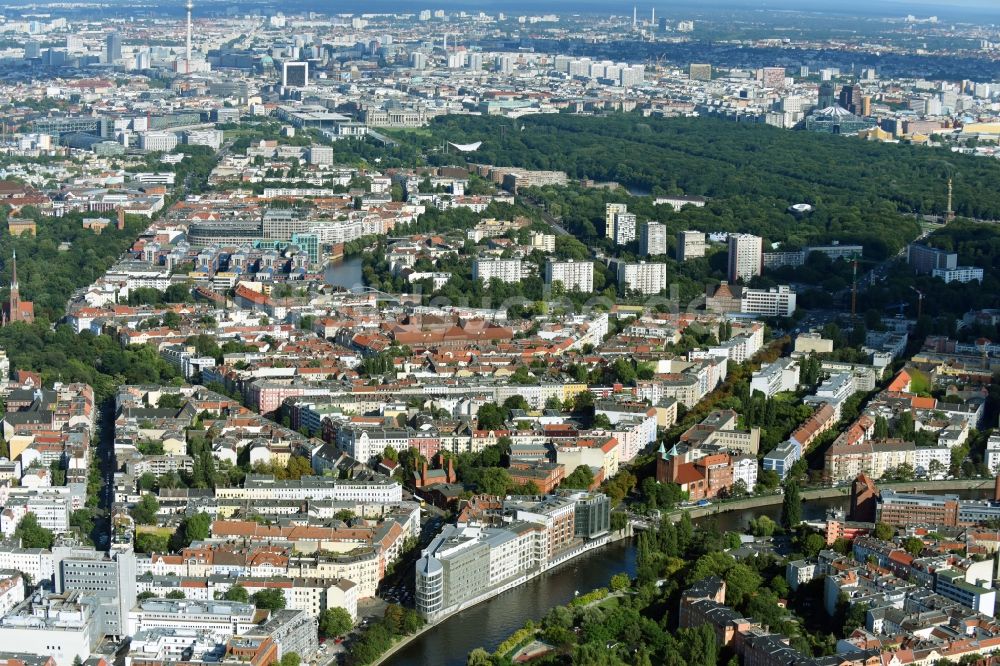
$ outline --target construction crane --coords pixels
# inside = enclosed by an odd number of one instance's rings
[[[918,306],[917,317],[919,320],[922,315],[922,304],[924,297],[924,293],[911,285],[911,290],[918,294]]]

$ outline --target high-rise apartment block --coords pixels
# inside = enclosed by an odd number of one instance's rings
[[[666,228],[664,224],[655,222],[644,222],[640,227],[640,253],[644,255],[650,255],[654,256],[665,255],[667,251],[666,236]]]
[[[308,86],[309,73],[308,75],[309,66],[309,62],[284,62],[282,72],[282,86],[303,88]]]
[[[657,294],[666,289],[667,277],[666,265],[662,263],[629,263],[619,262],[618,267],[618,280],[620,285],[628,290],[649,295]]]
[[[473,264],[473,279],[488,283],[491,279],[495,278],[507,283],[519,282],[523,276],[523,267],[521,259],[509,259],[487,258],[485,259],[476,259]]]
[[[584,293],[593,292],[593,263],[589,261],[559,261],[550,259],[546,264],[545,275],[545,284],[550,285],[556,282],[561,282],[566,291],[577,290]]]
[[[677,244],[676,257],[678,261],[686,261],[690,259],[704,257],[706,249],[706,238],[704,232],[688,230],[678,232],[677,237]]]
[[[931,274],[936,270],[952,270],[957,268],[957,254],[920,244],[912,243],[907,247],[907,263],[916,274]]]
[[[627,204],[621,203],[606,203],[605,227],[606,237],[614,240],[616,236],[616,221],[615,216],[620,213],[627,213]]]
[[[689,66],[689,76],[690,80],[708,81],[712,79],[712,64],[696,63],[691,63]]]
[[[555,252],[555,235],[536,232],[532,232],[530,236],[530,242],[529,244],[532,250],[538,250],[547,253]]]
[[[116,32],[110,32],[106,38],[105,57],[107,64],[112,64],[122,59],[122,44],[120,35]]]
[[[764,67],[761,73],[761,81],[765,87],[779,89],[784,88],[785,84],[785,69],[782,67]]]
[[[636,215],[631,213],[624,212],[622,213],[617,213],[614,218],[614,223],[615,229],[614,238],[616,245],[625,245],[636,239]]]
[[[827,81],[820,84],[818,94],[818,102],[817,106],[820,110],[834,106],[836,102],[836,96],[835,87],[832,82]]]
[[[730,234],[728,241],[728,278],[730,282],[742,281],[747,282],[753,277],[761,274],[762,268],[762,238],[749,234]]]

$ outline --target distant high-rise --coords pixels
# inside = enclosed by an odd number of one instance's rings
[[[645,222],[641,225],[640,240],[640,253],[644,255],[658,256],[659,255],[666,255],[667,249],[666,239],[667,233],[665,224],[654,222]]]
[[[677,237],[676,259],[681,262],[696,258],[705,257],[706,245],[705,233],[700,231],[686,230],[678,232]]]
[[[728,241],[728,278],[729,282],[748,281],[753,277],[761,274],[762,268],[762,241],[760,237],[749,234],[730,234]]]
[[[644,65],[638,65],[622,67],[618,77],[621,87],[632,87],[641,85],[643,83],[645,70]],[[609,74],[607,78],[611,78]]]
[[[849,85],[842,88],[839,95],[839,105],[853,114],[860,115],[861,108],[862,104],[863,92],[859,85]]]
[[[112,64],[122,59],[122,47],[120,34],[116,32],[112,32],[107,35],[106,41],[105,56],[106,63]]]
[[[626,245],[636,239],[636,231],[637,219],[635,214],[625,212],[615,214],[614,219],[615,233],[614,240],[617,245]]]
[[[282,80],[283,87],[293,87],[303,88],[308,86],[308,70],[309,66],[307,62],[287,62],[283,63]]]
[[[511,55],[505,54],[495,56],[494,60],[494,64],[496,72],[502,74],[508,74],[512,72],[514,68],[514,59]]]
[[[667,268],[665,263],[627,263],[619,261],[618,266],[618,281],[620,286],[627,290],[649,295],[659,293],[667,288]]]
[[[150,51],[147,49],[136,53],[134,63],[134,69],[141,70],[149,69],[151,65],[151,56]]]
[[[785,87],[785,77],[786,73],[784,67],[765,67],[761,72],[761,81],[766,88],[781,89]]]
[[[29,60],[32,59],[36,59],[41,57],[41,43],[35,40],[30,40],[25,44],[24,51],[24,58]]]
[[[712,77],[712,64],[694,63],[689,64],[689,78],[692,80],[710,81]]]
[[[606,237],[614,240],[616,236],[615,227],[616,215],[623,213],[627,213],[627,204],[621,203],[607,203],[606,208],[605,229]]]
[[[834,106],[836,98],[835,87],[832,82],[824,82],[820,84],[819,91],[818,103],[817,105],[820,110]]]
[[[187,13],[186,36],[186,61],[189,72],[190,70],[190,65],[192,58],[192,14],[193,4],[192,0],[188,0],[186,7]]]
[[[593,292],[593,263],[588,261],[576,262],[572,260],[561,261],[550,258],[546,263],[545,272],[545,283],[549,286],[559,281],[567,292],[576,290],[585,293]]]

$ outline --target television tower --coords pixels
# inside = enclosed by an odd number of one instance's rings
[[[191,69],[192,47],[191,49],[192,31],[192,18],[193,0],[188,0],[186,5],[187,15],[186,53],[186,62],[188,73]]]

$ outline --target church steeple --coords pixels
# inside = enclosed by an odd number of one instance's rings
[[[8,302],[4,308],[2,326],[19,321],[30,322],[34,320],[33,311],[33,304],[29,302],[22,302],[20,299],[16,262],[16,250],[12,254],[12,267],[10,289]]]
[[[16,262],[16,249],[12,254],[12,275],[10,287],[8,314],[10,321],[16,321],[20,312],[19,283],[18,285]]]
[[[11,321],[17,321],[17,313],[21,311],[21,291],[17,284],[17,250],[14,250],[13,257],[11,262],[10,277],[10,300],[9,311]]]

